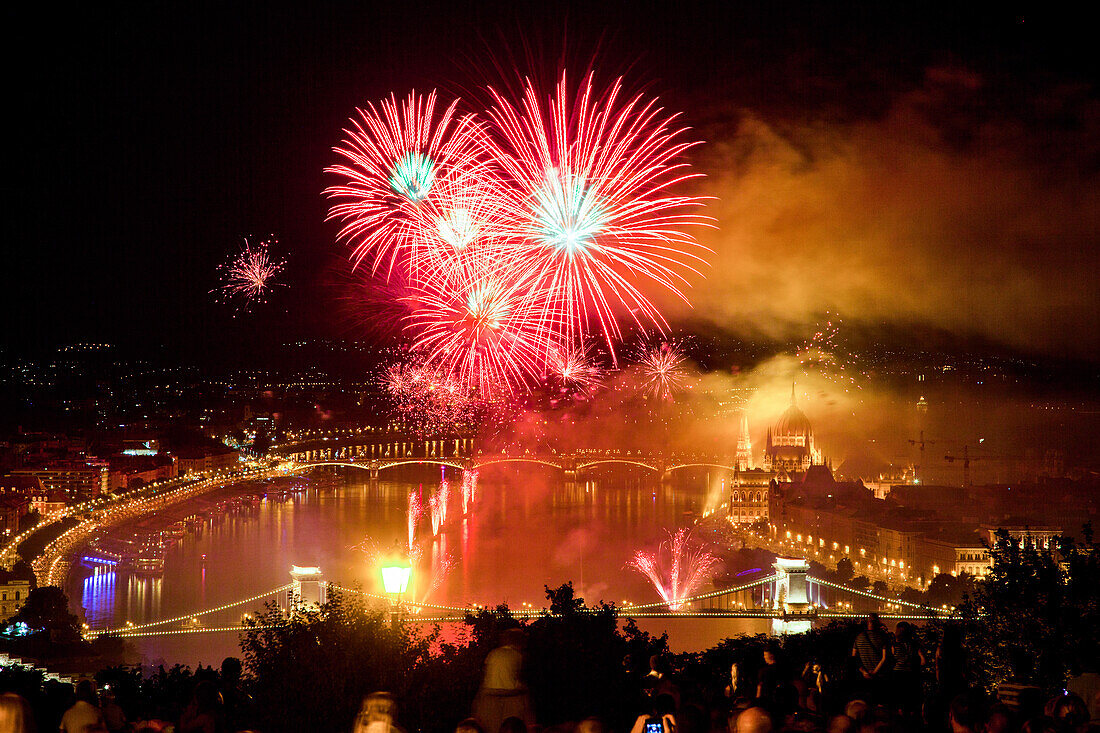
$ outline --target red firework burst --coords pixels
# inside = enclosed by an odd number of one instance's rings
[[[467,393],[476,392],[485,397],[513,391],[516,386],[535,382],[544,375],[546,359],[554,346],[551,321],[544,316],[552,311],[553,304],[544,302],[545,294],[504,266],[490,264],[485,258],[459,258],[438,271],[437,276],[423,282],[407,319],[408,328],[417,335],[412,348],[422,355],[428,367],[454,376]]]
[[[665,328],[664,320],[643,290],[654,285],[683,297],[680,288],[704,251],[684,228],[707,221],[695,211],[701,198],[674,193],[675,186],[694,176],[679,156],[694,144],[654,100],[623,95],[621,80],[600,93],[589,75],[574,96],[564,74],[547,101],[530,83],[515,106],[493,89],[488,125],[456,112],[457,101],[438,114],[436,93],[387,100],[359,112],[337,152],[345,160],[327,170],[344,180],[325,191],[333,201],[329,217],[344,222],[339,236],[353,245],[353,262],[369,261],[373,275],[383,264],[387,280],[396,270],[408,295],[401,300],[409,312],[402,321],[426,370],[455,385],[463,398],[512,394],[554,372],[564,383],[587,391],[600,374],[582,355],[586,334],[598,332],[607,343],[613,362],[625,312],[639,328]]]
[[[210,292],[220,292],[225,300],[241,300],[245,309],[256,303],[264,303],[269,290],[275,285],[274,278],[285,268],[285,260],[277,259],[270,254],[269,247],[278,242],[273,238],[252,246],[246,237],[242,249],[220,268],[222,272],[222,286]]]
[[[344,222],[338,237],[353,245],[353,260],[357,265],[367,258],[373,273],[384,264],[387,274],[399,263],[413,265],[424,234],[448,216],[445,202],[456,188],[476,186],[475,180],[487,176],[480,159],[482,152],[481,129],[470,116],[456,115],[457,100],[436,115],[437,93],[419,95],[414,91],[400,104],[395,97],[357,111],[360,119],[353,119],[341,147],[333,148],[346,162],[325,169],[346,180],[343,184],[329,187],[325,192],[333,201],[328,218]]]
[[[515,240],[521,256],[517,266],[529,269],[539,286],[555,293],[563,305],[548,315],[565,343],[576,343],[591,329],[602,335],[614,357],[614,343],[621,337],[618,314],[626,310],[640,327],[666,327],[663,317],[639,287],[648,282],[683,297],[684,273],[697,271],[703,249],[683,227],[704,223],[706,218],[694,212],[703,199],[671,192],[676,185],[695,176],[678,157],[696,143],[684,140],[684,130],[652,100],[624,97],[620,79],[602,94],[595,90],[591,74],[573,97],[564,74],[548,100],[528,82],[521,105],[517,107],[494,90],[490,90],[495,104],[489,112],[500,147],[493,156],[517,189],[514,211]]]

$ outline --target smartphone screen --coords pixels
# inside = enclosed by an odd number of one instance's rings
[[[648,719],[645,725],[645,729],[644,733],[663,733],[663,725],[660,719]]]

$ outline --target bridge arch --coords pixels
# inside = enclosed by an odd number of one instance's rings
[[[468,467],[458,462],[442,459],[420,458],[400,460],[379,460],[360,462],[341,461],[331,460],[305,461],[297,462],[297,465],[305,469],[321,466],[338,466],[368,470],[382,470],[398,466],[422,464],[427,464],[451,467],[460,470],[464,470]],[[376,461],[377,465],[371,465]]]
[[[538,464],[558,469],[563,471],[563,467],[561,464],[537,458],[523,457],[509,457],[504,456],[500,457],[474,461],[473,467],[476,468],[506,463],[529,463]]]
[[[712,467],[731,471],[735,470],[735,466],[706,462],[698,462],[696,463],[687,463],[671,465],[665,468],[668,471],[672,471],[684,468],[699,467]]]
[[[580,470],[598,465],[607,464],[627,464],[642,467],[654,472],[659,472],[659,467],[639,461],[626,459],[609,458],[607,459],[601,459],[585,462],[578,462],[576,465],[576,470]]]

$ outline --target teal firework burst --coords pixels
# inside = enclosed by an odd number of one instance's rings
[[[395,193],[402,196],[411,201],[416,202],[424,200],[428,195],[435,177],[435,164],[428,156],[417,152],[409,152],[399,159],[394,166],[389,179],[390,186]]]
[[[597,197],[581,176],[562,175],[554,168],[546,172],[545,184],[535,192],[534,213],[540,238],[544,244],[570,255],[581,253],[592,244],[605,225],[603,212],[596,202]]]

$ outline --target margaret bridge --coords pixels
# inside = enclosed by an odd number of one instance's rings
[[[395,434],[388,436],[355,436],[324,438],[284,444],[273,450],[275,454],[301,465],[329,466],[345,466],[368,470],[372,479],[378,479],[383,470],[398,467],[416,465],[439,465],[464,471],[504,464],[533,464],[560,470],[568,482],[586,470],[604,466],[632,466],[647,470],[664,481],[668,480],[674,471],[691,468],[708,468],[737,471],[732,455],[673,453],[663,453],[610,449],[585,449],[568,452],[482,452],[475,444],[474,439],[467,437],[421,440]]]

